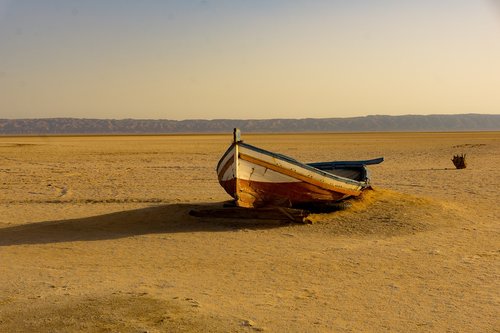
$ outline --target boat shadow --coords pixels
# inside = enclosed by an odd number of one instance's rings
[[[240,229],[265,229],[274,228],[286,225],[283,221],[265,221],[254,219],[241,220],[237,218],[217,218],[205,217],[201,218],[192,216],[188,213],[193,210],[216,208],[221,208],[223,203],[201,204],[171,204],[117,212],[101,215],[72,219],[37,222],[0,228],[0,246],[60,243],[64,242],[109,240],[151,234],[185,233],[198,232],[223,232],[236,231]]]

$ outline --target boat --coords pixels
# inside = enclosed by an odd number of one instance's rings
[[[229,195],[233,197],[236,205],[240,207],[250,208],[271,207],[293,207],[311,203],[317,204],[337,202],[355,196],[359,196],[365,189],[370,188],[369,172],[366,168],[367,165],[379,164],[383,161],[382,157],[370,160],[318,162],[305,164],[285,155],[268,151],[248,144],[241,140],[241,132],[236,127],[233,132],[233,142],[218,162],[216,169],[219,183]]]

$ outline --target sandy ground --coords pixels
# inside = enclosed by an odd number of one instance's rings
[[[197,218],[187,215],[190,209],[205,208],[229,199],[216,180],[215,164],[231,141],[231,135],[197,136],[49,137],[0,138],[0,332],[246,332],[261,331],[278,332],[500,332],[500,242],[499,233],[500,211],[500,133],[455,133],[260,135],[243,135],[246,142],[306,161],[361,159],[385,156],[385,163],[371,167],[374,189],[343,212],[311,216],[312,225],[290,225],[248,220]],[[469,168],[455,171],[450,159],[455,153],[468,153]]]

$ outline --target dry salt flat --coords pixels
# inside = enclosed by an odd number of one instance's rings
[[[25,137],[0,137],[0,331],[16,332],[200,332],[257,331],[280,332],[498,332],[500,303],[499,264],[500,132],[468,133],[371,133],[264,135],[242,134],[248,143],[291,156],[305,162],[385,157],[385,163],[371,167],[374,188],[343,212],[313,215],[309,225],[266,223],[256,220],[194,218],[187,213],[192,209],[207,207],[230,199],[217,182],[214,166],[231,141],[231,135],[165,136]],[[454,154],[467,153],[468,169],[455,170],[450,160]]]

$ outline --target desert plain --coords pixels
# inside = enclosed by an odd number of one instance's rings
[[[498,332],[500,328],[500,235],[500,132],[469,132],[465,133],[363,133],[243,135],[244,141],[265,149],[286,154],[304,162],[365,159],[384,156],[384,163],[370,167],[374,190],[353,201],[351,208],[339,212],[311,215],[311,224],[278,223],[274,221],[190,217],[189,210],[218,206],[230,198],[218,184],[214,166],[231,142],[230,135],[0,137],[0,332],[440,332]],[[454,154],[467,154],[468,168],[457,171],[450,161]]]

